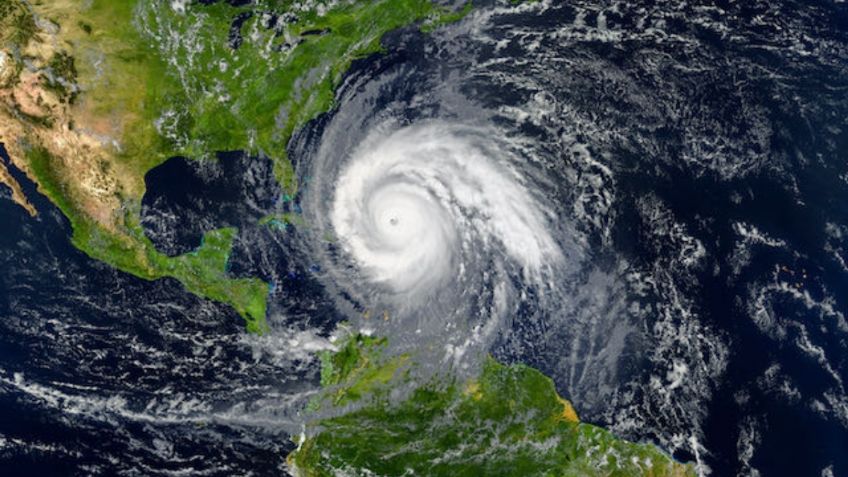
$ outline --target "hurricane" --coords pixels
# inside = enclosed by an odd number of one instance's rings
[[[416,320],[415,334],[468,324],[479,327],[498,319],[530,290],[534,296],[552,299],[558,292],[552,279],[566,259],[555,210],[546,205],[545,191],[552,187],[526,170],[540,167],[538,162],[506,140],[495,128],[430,118],[409,125],[388,121],[370,127],[359,143],[346,150],[322,147],[312,167],[321,172],[313,174],[305,201],[306,213],[321,235],[333,239],[315,242],[324,244],[316,253],[331,282],[360,307],[382,311],[386,317],[396,317],[404,329],[410,320]]]
[[[505,261],[513,261],[527,278],[538,278],[562,258],[546,224],[554,219],[528,193],[518,172],[513,169],[505,145],[492,141],[490,133],[443,124],[431,124],[423,126],[412,126],[388,133],[378,132],[355,150],[337,182],[335,197],[332,203],[331,222],[344,247],[371,281],[385,285],[398,295],[415,296],[465,280],[466,270],[474,270],[487,252],[499,253]]]

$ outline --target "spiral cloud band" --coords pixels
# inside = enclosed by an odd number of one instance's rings
[[[561,260],[560,248],[550,235],[546,211],[527,190],[510,154],[488,131],[435,122],[402,128],[387,134],[380,132],[370,135],[354,151],[338,177],[329,219],[343,247],[369,281],[388,288],[394,294],[416,296],[437,290],[492,261],[493,254],[518,266],[525,279],[540,279],[544,268]]]

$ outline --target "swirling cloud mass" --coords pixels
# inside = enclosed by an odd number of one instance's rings
[[[570,233],[549,195],[556,189],[542,170],[543,159],[488,121],[428,118],[400,121],[383,117],[344,120],[363,123],[360,129],[337,128],[343,121],[328,123],[303,173],[308,183],[303,203],[305,215],[313,232],[304,237],[309,256],[316,260],[328,289],[334,290],[337,303],[351,321],[374,314],[390,319],[363,321],[356,325],[396,337],[395,343],[430,341],[436,360],[472,368],[476,359],[469,359],[468,349],[487,350],[506,322],[555,309],[551,305],[563,295],[560,289],[574,269],[575,252]],[[357,115],[368,109],[350,108]]]
[[[466,278],[490,260],[511,262],[527,280],[539,280],[545,270],[562,259],[562,255],[547,226],[550,213],[525,189],[522,178],[512,165],[515,160],[505,146],[494,139],[490,131],[435,122],[399,129],[385,134],[382,130],[369,136],[353,153],[338,180],[331,213],[331,222],[344,248],[368,279],[387,288],[392,294],[419,297]]]

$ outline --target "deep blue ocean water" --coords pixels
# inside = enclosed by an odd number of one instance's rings
[[[722,5],[734,15],[695,9],[663,19],[663,35],[598,39],[601,32],[636,31],[646,15],[636,7],[582,4],[556,6],[542,12],[493,17],[484,29],[492,37],[513,30],[525,32],[498,48],[465,31],[434,39],[406,29],[386,38],[387,52],[356,62],[340,88],[338,109],[372,107],[369,117],[393,108],[405,122],[440,116],[442,96],[421,108],[421,99],[446,82],[490,110],[524,104],[541,91],[558,104],[550,124],[522,124],[524,135],[539,138],[566,167],[573,159],[543,126],[580,144],[609,169],[615,185],[592,186],[615,192],[599,232],[587,231],[592,265],[616,282],[638,273],[657,281],[666,271],[671,286],[633,300],[649,312],[633,316],[627,307],[598,307],[609,320],[589,323],[627,322],[632,329],[607,369],[569,361],[566,346],[573,337],[606,345],[608,334],[562,323],[514,323],[492,351],[503,362],[526,362],[553,377],[561,394],[572,399],[582,419],[612,428],[627,438],[669,444],[691,418],[699,446],[678,445],[674,456],[684,460],[702,459],[715,475],[848,476],[848,329],[843,329],[848,302],[848,246],[848,74],[848,12],[840,3],[787,1],[776,6],[755,2]],[[35,220],[9,200],[0,200],[0,463],[1,475],[165,475],[178,469],[193,475],[281,475],[295,420],[283,410],[286,397],[316,386],[315,366],[288,349],[290,328],[326,336],[344,317],[318,279],[318,267],[299,242],[298,224],[256,224],[268,214],[298,212],[302,196],[287,197],[274,182],[268,160],[230,151],[204,163],[175,157],[147,174],[143,216],[145,230],[158,249],[172,256],[196,249],[204,232],[229,225],[240,228],[228,269],[235,276],[258,276],[271,283],[271,338],[246,337],[240,318],[230,308],[187,294],[175,280],[142,281],[86,257],[71,245],[69,222],[13,167],[40,214]],[[296,163],[306,163],[337,110],[313,122],[293,139],[289,152]],[[667,345],[657,329],[688,330],[687,320],[708,338],[671,340],[668,355],[651,352]],[[702,246],[704,255],[683,271],[680,242],[679,231]],[[664,381],[676,361],[686,363],[690,383],[677,387]],[[604,377],[574,383],[570,374],[575,365]],[[497,57],[511,58],[496,75],[478,65]],[[675,36],[698,43],[692,50],[666,42]],[[543,34],[578,22],[585,23],[557,36]],[[558,196],[566,206],[578,199],[577,191]],[[640,6],[656,15],[654,1]],[[563,212],[562,220],[586,221]],[[599,10],[608,28],[600,31]],[[598,285],[587,296],[602,296]],[[588,168],[576,176],[594,177]]]

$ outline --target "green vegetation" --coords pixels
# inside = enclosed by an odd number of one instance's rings
[[[324,351],[320,356],[322,365],[321,376],[321,385],[327,387],[333,387],[333,391],[324,397],[331,398],[333,405],[342,405],[355,401],[379,391],[392,380],[408,359],[408,355],[402,355],[393,359],[382,359],[387,342],[386,338],[373,338],[362,335],[357,335],[346,341],[344,345],[336,352]]]
[[[4,0],[0,5],[0,39],[4,43],[9,42],[13,47],[20,48],[27,44],[37,30],[35,20],[28,10],[27,6],[19,0]]]
[[[295,188],[291,166],[286,157],[286,144],[295,130],[332,107],[335,87],[353,60],[381,51],[380,39],[385,33],[416,21],[428,19],[435,21],[443,17],[458,18],[453,12],[434,7],[429,0],[384,0],[378,1],[341,2],[321,16],[316,10],[297,12],[298,19],[284,27],[284,36],[264,24],[261,15],[253,15],[240,26],[242,36],[252,36],[235,49],[227,45],[231,22],[237,15],[269,8],[281,14],[280,2],[268,2],[260,7],[233,7],[223,1],[197,10],[197,14],[175,15],[165,4],[143,2],[139,17],[147,38],[155,39],[159,56],[173,58],[171,71],[179,75],[181,89],[177,94],[160,96],[155,119],[169,113],[178,114],[165,136],[174,138],[181,154],[193,157],[206,155],[213,151],[243,149],[256,154],[265,154],[274,161],[278,178],[290,191]],[[165,33],[176,33],[180,40],[177,44],[161,40]]]
[[[678,463],[651,445],[626,442],[595,426],[579,422],[570,405],[557,394],[552,381],[534,369],[521,365],[504,366],[489,357],[479,378],[460,386],[450,380],[435,381],[415,388],[410,395],[399,402],[392,402],[385,393],[375,392],[359,409],[340,416],[320,419],[309,428],[313,432],[289,458],[289,462],[300,476],[364,475],[387,476],[415,475],[448,476],[695,476],[692,466]],[[338,384],[349,389],[360,376],[367,380],[379,369],[385,369],[403,358],[384,356],[385,340],[357,336],[352,338],[332,357],[324,359],[322,379],[328,393],[336,396]]]
[[[75,83],[77,79],[77,71],[75,65],[75,58],[63,51],[55,54],[51,60],[49,66],[52,76],[48,82],[48,86],[56,92],[61,101],[66,102],[73,102],[77,92],[69,91],[66,85]]]
[[[155,258],[159,269],[163,274],[176,278],[182,282],[188,290],[221,302],[233,304],[238,312],[248,320],[248,330],[257,333],[265,331],[266,299],[269,288],[267,284],[257,279],[233,279],[226,277],[224,271],[237,229],[225,228],[209,232],[205,235],[201,246],[193,252],[173,259],[165,258],[159,253]]]

